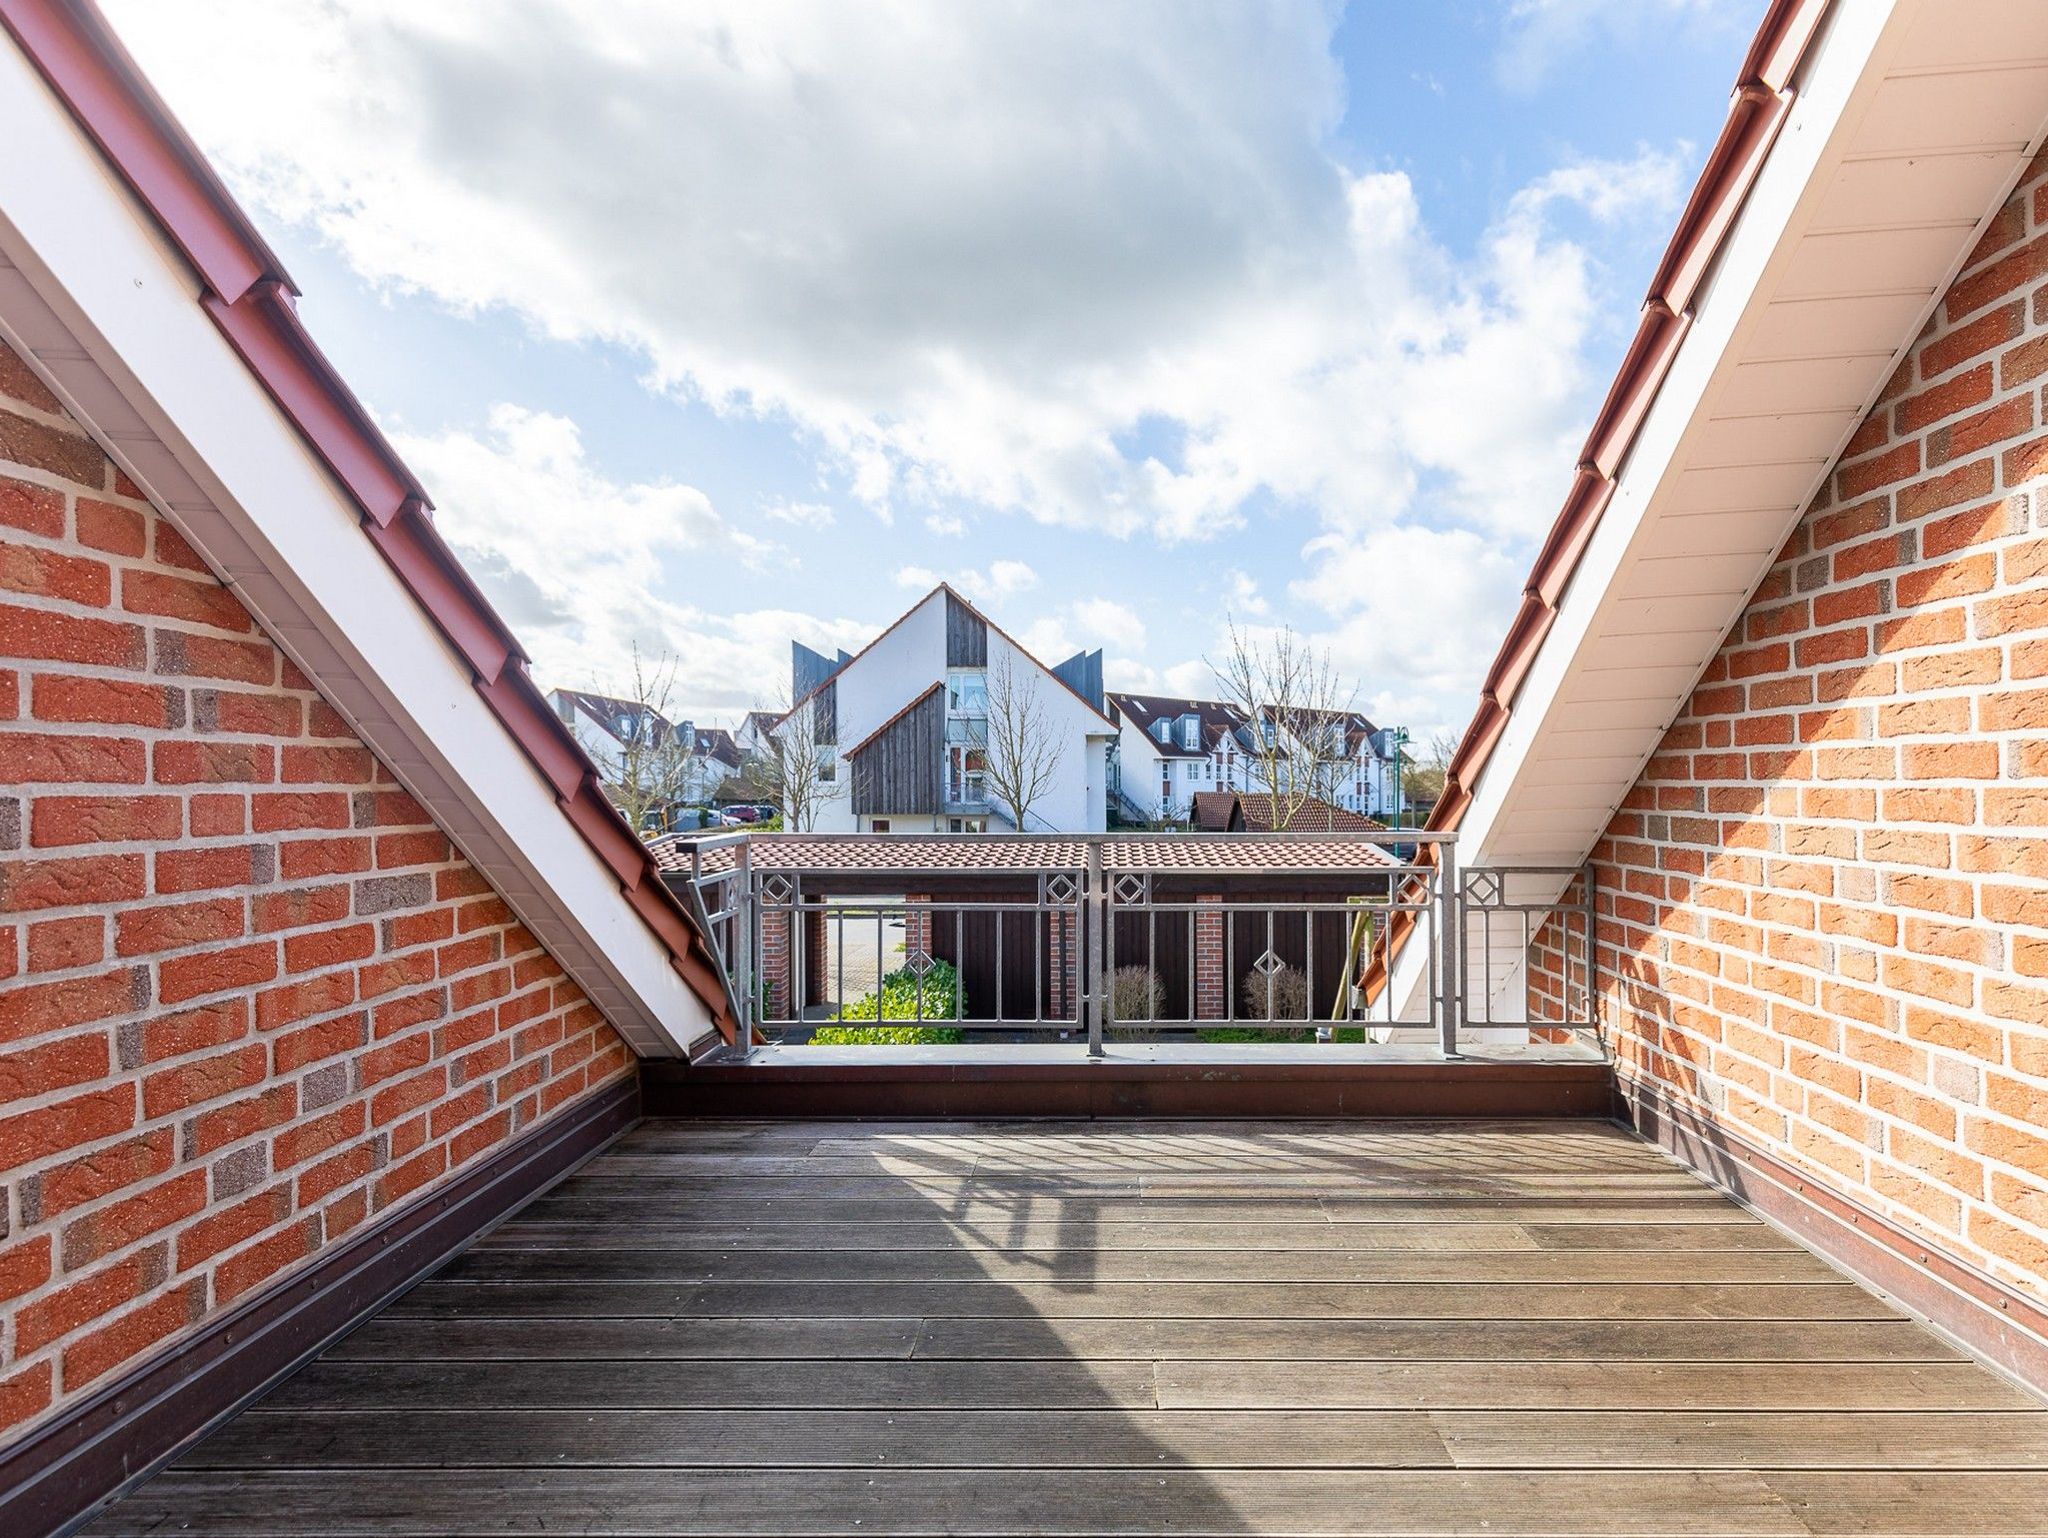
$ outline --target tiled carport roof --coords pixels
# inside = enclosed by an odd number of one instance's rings
[[[751,866],[756,871],[853,874],[872,872],[966,876],[1081,870],[1086,864],[1088,840],[1076,836],[884,835],[768,834],[746,836]],[[1400,864],[1386,847],[1369,839],[1343,835],[1241,834],[1131,834],[1106,836],[1101,842],[1105,870],[1161,874],[1282,875],[1292,872],[1323,875],[1386,869]],[[692,848],[705,843],[701,869],[710,874],[733,869],[740,840],[705,841],[676,834],[653,842],[654,858],[664,872],[687,873],[692,869]]]

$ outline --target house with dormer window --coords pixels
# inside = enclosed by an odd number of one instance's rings
[[[815,799],[805,820],[817,832],[1079,832],[1105,829],[1107,760],[1117,730],[1103,710],[1101,652],[1082,652],[1053,668],[1039,661],[953,588],[941,584],[858,652],[830,659],[797,643],[792,650],[792,707],[771,732],[780,753],[810,760]]]
[[[1254,717],[1229,702],[1122,693],[1108,695],[1110,714],[1120,727],[1111,790],[1123,817],[1136,822],[1186,821],[1197,795],[1219,792],[1261,793],[1290,788],[1266,784],[1277,744],[1284,779],[1288,762],[1312,758],[1317,762],[1315,794],[1345,811],[1389,820],[1400,810],[1397,732],[1379,728],[1357,711],[1323,712],[1312,722],[1268,709]],[[1313,745],[1302,740],[1310,730],[1322,735]]]

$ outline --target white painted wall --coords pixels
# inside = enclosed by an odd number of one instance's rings
[[[946,675],[946,597],[935,590],[836,675],[839,777],[831,795],[820,799],[814,832],[853,832],[862,821],[852,811],[851,772],[843,757]],[[1049,792],[1032,808],[1030,832],[1102,831],[1106,826],[1106,750],[1113,728],[1035,660],[991,626],[988,638],[991,675],[1007,663],[1025,687],[1036,688],[1041,706],[1065,745]],[[891,815],[891,832],[924,831],[929,821]]]

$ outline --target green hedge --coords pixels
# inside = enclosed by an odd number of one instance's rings
[[[880,991],[844,1004],[839,1017],[845,1020],[941,1021],[958,1018],[965,1012],[965,1002],[957,969],[949,963],[934,962],[921,980],[906,967],[883,976]],[[818,1028],[809,1039],[813,1045],[948,1045],[965,1041],[965,1031],[939,1026],[891,1026],[851,1027],[836,1023]]]

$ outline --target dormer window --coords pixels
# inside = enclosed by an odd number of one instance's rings
[[[1157,741],[1163,744],[1171,742],[1171,722],[1163,718],[1153,723],[1152,734]]]
[[[1181,746],[1192,751],[1200,746],[1200,721],[1198,716],[1191,714],[1182,716],[1180,723]]]

